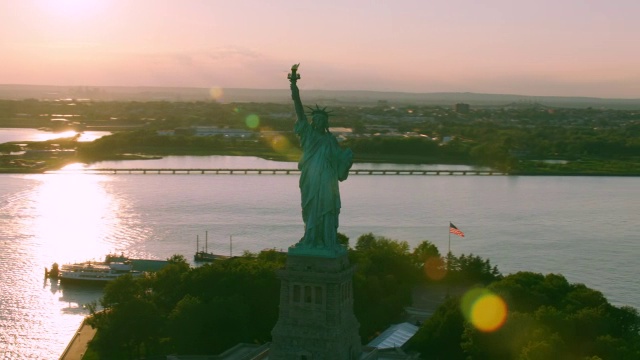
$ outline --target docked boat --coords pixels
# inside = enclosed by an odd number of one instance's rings
[[[210,253],[203,251],[199,251],[195,253],[194,257],[194,261],[199,262],[212,262],[216,260],[221,260],[230,258],[227,256]]]
[[[133,264],[126,262],[110,262],[106,263],[94,262],[84,262],[86,263],[66,264],[61,266],[59,272],[58,277],[62,283],[85,283],[104,284],[126,274],[130,274],[134,277],[142,276],[142,271],[133,270]]]
[[[212,253],[207,251],[208,241],[208,232],[205,232],[205,244],[202,250],[199,247],[199,235],[197,238],[196,252],[194,255],[194,262],[212,262],[218,260],[229,259],[229,256],[221,255]],[[230,236],[230,243],[232,241]]]

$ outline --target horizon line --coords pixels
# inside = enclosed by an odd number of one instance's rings
[[[404,94],[420,95],[451,94],[462,95],[466,94],[471,95],[508,96],[527,98],[561,98],[611,100],[626,101],[640,101],[640,97],[635,98],[615,97],[582,96],[576,95],[527,95],[512,93],[500,93],[460,91],[439,91],[425,92],[386,90],[358,90],[308,88],[303,91],[345,92],[343,93],[356,92],[383,93]],[[11,86],[22,87],[55,87],[78,88],[86,87],[89,88],[158,88],[181,89],[190,89],[207,90],[216,89],[266,91],[289,91],[289,88],[257,88],[235,87],[222,87],[214,86],[210,87],[194,86],[154,85],[64,85],[40,84],[0,83],[0,87],[7,87]]]

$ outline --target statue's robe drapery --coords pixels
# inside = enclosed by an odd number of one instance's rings
[[[305,225],[305,233],[299,244],[305,247],[316,248],[334,248],[338,246],[336,237],[341,204],[338,181],[342,181],[346,179],[352,163],[352,153],[350,149],[342,149],[333,135],[328,132],[322,133],[316,130],[304,118],[298,120],[295,125],[295,133],[299,136],[303,153],[298,165],[301,174],[299,182],[302,204],[302,215]]]

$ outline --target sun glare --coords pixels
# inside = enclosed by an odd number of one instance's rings
[[[220,87],[211,87],[209,91],[211,99],[218,101],[222,100],[224,93],[223,89]]]
[[[75,136],[79,133],[73,130],[67,130],[69,131],[59,132],[39,132],[36,136],[36,140],[34,141],[45,141],[62,138],[70,138]]]
[[[105,8],[107,1],[101,0],[41,0],[40,3],[42,7],[50,16],[70,19],[91,16],[98,14]]]
[[[70,163],[61,168],[61,170],[68,171],[78,171],[83,170],[87,168],[86,164],[82,163]]]
[[[44,252],[58,261],[65,260],[80,260],[87,254],[101,255],[108,252],[107,244],[104,240],[111,228],[108,220],[112,219],[117,210],[117,205],[105,190],[102,178],[78,174],[56,174],[47,176],[34,193],[35,217],[35,222],[32,226],[33,231]]]

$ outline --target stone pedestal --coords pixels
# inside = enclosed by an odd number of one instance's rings
[[[289,251],[286,268],[279,271],[278,275],[281,281],[279,319],[272,332],[272,343],[269,355],[269,360],[346,360],[359,359],[361,354],[361,342],[358,334],[359,324],[353,313],[353,291],[352,279],[355,268],[349,264],[346,252],[333,256],[306,255]]]

